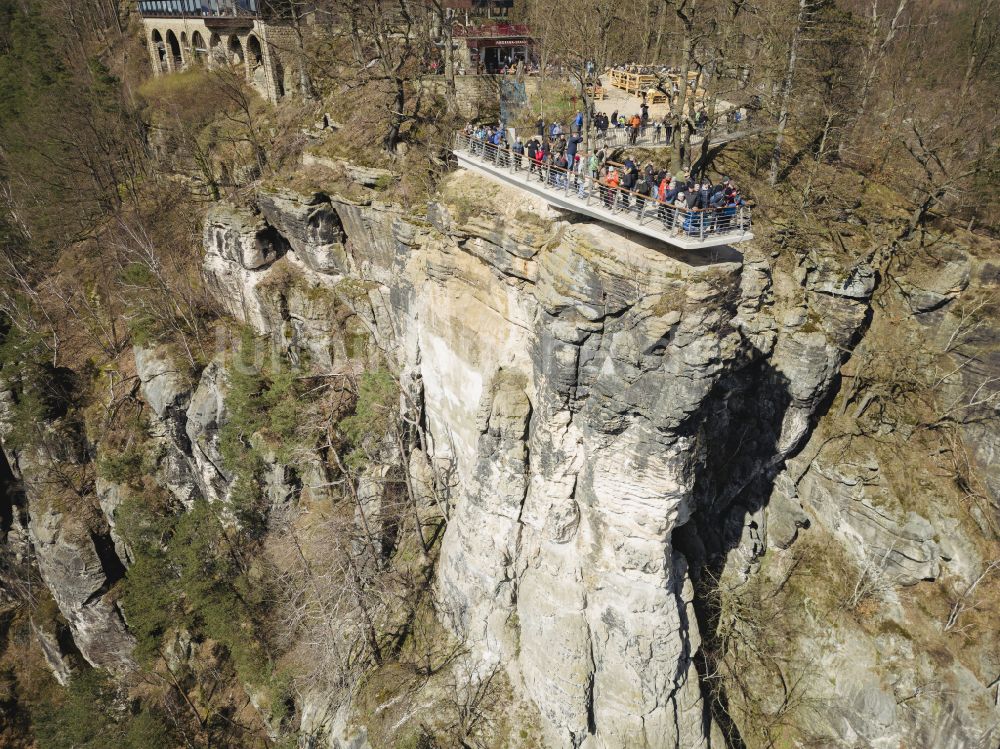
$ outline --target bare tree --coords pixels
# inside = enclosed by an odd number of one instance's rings
[[[401,139],[402,128],[409,118],[407,110],[408,98],[407,89],[415,75],[423,45],[428,41],[418,33],[424,20],[420,17],[426,10],[425,6],[416,4],[411,0],[348,0],[339,11],[332,11],[341,24],[352,29],[356,38],[353,42],[357,66],[368,79],[380,81],[388,88],[389,102],[387,106],[389,126],[382,145],[391,154]]]
[[[950,609],[948,617],[943,626],[944,632],[959,631],[958,622],[964,612],[977,607],[976,591],[980,584],[1000,568],[1000,560],[993,560],[987,566],[956,598]]]
[[[791,96],[801,38],[810,12],[815,4],[809,0],[799,0],[797,13],[788,44],[787,62],[779,93],[779,108],[776,125],[777,129],[771,160],[769,181],[772,186],[777,183],[786,127],[788,123]]]

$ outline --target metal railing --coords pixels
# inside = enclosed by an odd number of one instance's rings
[[[469,25],[454,23],[452,29],[453,36],[457,38],[492,38],[515,37],[530,37],[531,31],[529,26],[525,24],[493,23],[489,24]]]
[[[140,14],[145,17],[235,17],[258,16],[260,3],[256,0],[139,0],[138,7]]]
[[[671,145],[668,135],[673,132],[661,123],[658,129],[656,121],[648,121],[644,126],[640,126],[639,130],[633,134],[633,128],[629,125],[622,126],[611,123],[606,130],[598,129],[592,122],[589,131],[590,142],[595,149],[627,147],[649,148],[664,147]],[[735,134],[747,132],[749,123],[745,118],[738,122],[725,120],[719,121],[711,131],[710,135],[712,144]],[[705,134],[705,127],[694,132],[691,139],[692,146],[700,143]],[[572,131],[564,128],[562,132],[568,135]],[[539,138],[543,137],[535,133],[534,137]]]
[[[670,146],[670,141],[666,135],[673,133],[661,124],[658,130],[655,122],[649,121],[634,134],[631,125],[622,126],[610,125],[607,130],[600,130],[593,126],[589,130],[591,141],[595,148],[640,147],[652,148]],[[740,122],[721,121],[717,124],[711,135],[713,141],[746,130],[747,122],[744,120]],[[704,136],[704,130],[697,130],[692,137],[692,145],[698,144]]]
[[[505,171],[515,179],[530,185],[536,181],[548,191],[561,194],[566,198],[579,201],[598,214],[605,213],[621,218],[626,215],[641,228],[648,227],[698,241],[713,241],[717,244],[738,241],[751,231],[750,209],[743,205],[704,209],[680,207],[662,202],[656,197],[602,182],[591,175],[532,160],[527,156],[476,138],[460,131],[455,137],[455,149],[475,158],[491,170]]]

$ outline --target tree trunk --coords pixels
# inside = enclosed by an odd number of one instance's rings
[[[838,154],[842,159],[847,137],[853,133],[858,123],[862,120],[867,109],[868,100],[876,79],[881,58],[885,51],[896,35],[901,17],[907,6],[909,0],[899,0],[895,13],[885,36],[880,43],[878,37],[880,18],[878,11],[878,0],[872,0],[871,33],[862,68],[865,72],[859,94],[859,104],[856,110],[850,127],[845,127],[837,148]]]
[[[660,61],[662,53],[662,42],[666,17],[667,13],[662,6],[658,14],[658,20],[654,51],[653,52],[653,60],[658,63]]]
[[[385,139],[385,146],[386,150],[392,153],[400,139],[400,133],[402,124],[404,120],[405,98],[405,82],[403,78],[397,75],[393,79],[395,89],[395,93],[393,103],[393,111],[391,114],[391,123],[389,131]]]
[[[826,145],[833,120],[835,116],[835,112],[828,112],[824,122],[824,126],[815,161],[808,177],[806,185],[803,192],[802,205],[803,210],[807,207],[813,181],[824,156],[826,149]]]
[[[802,28],[808,9],[808,0],[799,0],[799,9],[789,45],[788,59],[785,72],[780,91],[780,107],[777,122],[775,144],[772,154],[769,179],[769,183],[772,187],[777,184],[785,131],[789,115],[789,109],[790,97],[797,59],[798,47],[801,36]]]
[[[447,19],[443,19],[442,34],[442,39],[444,47],[443,63],[446,86],[446,96],[448,111],[453,114],[457,111],[458,107],[456,83],[454,65],[453,35],[451,25]]]
[[[642,65],[649,65],[651,62],[651,57],[653,33],[653,24],[648,22],[651,15],[651,4],[650,0],[646,0],[646,6],[644,16],[647,22],[643,24],[643,28],[642,32],[643,36],[642,44],[643,50],[643,56]]]
[[[983,40],[989,20],[991,8],[994,4],[993,0],[979,0],[974,16],[971,36],[969,56],[959,93],[959,102],[966,102],[972,81],[978,69],[983,63],[983,56],[993,45],[996,38]],[[992,34],[996,34],[995,28]]]
[[[685,140],[689,138],[689,132],[686,138],[681,132],[682,125],[686,126],[685,109],[687,105],[688,91],[687,79],[690,68],[692,42],[690,25],[685,23],[682,47],[682,56],[678,96],[676,106],[671,106],[671,120],[673,124],[673,145],[671,159],[671,172],[676,176],[682,169],[682,156]]]
[[[549,55],[547,44],[542,46],[541,59],[540,57],[539,83],[538,90],[539,94],[538,98],[539,102],[539,117],[544,120],[545,118],[545,97],[544,93],[547,89],[546,80],[546,74]]]
[[[383,657],[374,620],[368,606],[365,601],[363,595],[365,588],[353,557],[348,551],[347,556],[352,576],[355,600],[363,617],[365,638],[369,649],[376,664],[381,665],[383,661]]]
[[[308,71],[307,60],[304,37],[302,29],[301,15],[293,2],[291,6],[292,20],[292,24],[296,39],[296,51],[297,63],[299,70],[299,83],[300,93],[305,99],[310,99],[314,98],[315,94],[310,76]]]
[[[716,116],[716,96],[710,96],[706,110],[707,116],[706,126],[702,135],[702,139],[699,158],[697,162],[698,171],[702,176],[710,164],[709,153],[711,138],[714,128]]]

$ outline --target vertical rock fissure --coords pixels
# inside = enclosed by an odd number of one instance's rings
[[[585,691],[586,701],[587,730],[590,735],[595,735],[597,731],[595,708],[595,689],[596,663],[594,651],[593,632],[589,630],[588,635],[589,656],[590,664],[588,679],[588,683]]]
[[[698,676],[700,689],[707,708],[708,716],[720,727],[727,749],[747,749],[739,729],[732,717],[726,688],[720,679],[717,658],[723,645],[718,637],[720,609],[715,601],[715,593],[707,589],[704,579],[717,579],[715,575],[721,575],[724,562],[710,565],[711,569],[695,586],[695,595],[693,605],[696,621],[702,636],[702,645],[693,655],[692,659]]]
[[[4,540],[13,526],[14,517],[16,510],[18,492],[15,479],[5,455],[0,452],[0,540]]]
[[[126,567],[118,556],[110,535],[106,533],[98,533],[91,531],[89,535],[105,576],[105,582],[84,601],[83,607],[106,594],[111,587],[126,575]]]

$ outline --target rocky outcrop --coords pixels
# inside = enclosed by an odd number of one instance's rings
[[[4,518],[5,566],[27,564],[32,558],[68,627],[76,650],[89,664],[122,674],[135,668],[132,653],[135,643],[127,628],[111,589],[126,571],[104,516],[92,517],[87,511],[91,491],[81,472],[88,459],[88,448],[79,431],[56,420],[39,425],[40,444],[15,448],[6,443],[0,475],[4,483],[4,499],[12,503],[0,515]],[[61,682],[69,680],[70,670],[66,650],[52,631],[36,627],[35,634],[53,674]],[[14,395],[7,390],[0,397],[0,434],[5,440],[10,434]]]
[[[835,532],[851,552],[863,563],[876,565],[893,583],[912,585],[922,580],[933,580],[940,574],[942,553],[936,541],[938,532],[927,519],[912,511],[904,511],[881,475],[878,462],[873,460],[864,465],[836,467],[814,459],[798,482],[792,500],[800,499],[809,516]]]
[[[969,257],[960,251],[946,248],[943,252],[936,253],[936,262],[933,266],[922,268],[918,271],[907,273],[900,281],[899,288],[911,310],[918,315],[935,311],[952,301],[969,286],[972,264]]]
[[[449,515],[434,579],[436,610],[475,661],[472,680],[500,665],[517,695],[537,708],[546,747],[721,747],[719,700],[704,697],[702,648],[714,635],[703,604],[708,580],[739,586],[754,578],[766,554],[783,554],[815,526],[830,534],[862,572],[875,569],[891,613],[882,629],[863,630],[840,623],[814,644],[828,680],[813,689],[830,746],[960,743],[979,735],[962,727],[989,709],[983,673],[956,663],[943,693],[927,708],[954,716],[938,735],[902,707],[909,693],[935,677],[940,666],[903,636],[899,589],[950,576],[970,583],[984,567],[975,544],[956,530],[956,517],[905,501],[883,456],[861,449],[847,461],[825,452],[815,427],[837,391],[842,365],[872,320],[871,298],[881,280],[868,257],[845,264],[823,254],[766,255],[752,245],[713,262],[567,215],[468,173],[448,177],[437,200],[417,216],[377,201],[270,190],[260,193],[256,210],[222,204],[205,220],[203,276],[231,315],[267,337],[296,363],[326,375],[353,375],[363,360],[389,364],[401,382],[409,421],[426,427],[426,442],[405,457],[391,444],[385,466],[364,475],[357,486],[358,511],[391,534],[399,523],[383,519],[382,489],[389,471],[406,473],[418,504],[444,503]],[[228,508],[234,477],[221,456],[220,433],[227,421],[232,360],[222,353],[197,373],[176,365],[165,347],[135,347],[135,365],[150,416],[156,480],[187,508],[199,497]],[[123,488],[101,479],[95,492],[108,523],[97,532],[77,527],[56,504],[35,504],[24,514],[39,566],[86,660],[109,669],[128,668],[131,642],[108,591],[131,556],[114,523]],[[955,255],[940,274],[902,280],[898,290],[924,325],[933,325],[981,268]],[[262,440],[254,441],[270,506],[283,507],[306,495],[320,497],[329,481],[321,460],[299,477]],[[333,745],[366,746],[367,731],[352,722],[350,702],[310,692],[300,710],[303,732]],[[880,658],[916,664],[892,685],[875,666]],[[987,465],[997,449],[982,421],[962,427],[983,432],[975,455]],[[434,466],[453,478],[447,498],[435,496]],[[179,633],[167,655],[181,662],[191,646]],[[62,661],[49,636],[47,656],[58,674]],[[980,358],[961,370],[977,375]]]
[[[442,203],[431,207],[431,227],[379,208],[336,203],[350,256],[335,268],[310,257],[319,242],[325,257],[339,239],[323,229],[330,204],[312,197],[290,207],[290,196],[263,196],[262,210],[290,239],[287,257],[311,284],[328,288],[349,307],[408,378],[419,378],[436,461],[453,461],[461,491],[443,544],[438,578],[439,600],[454,630],[487,659],[503,663],[547,719],[551,745],[612,746],[708,745],[710,731],[692,658],[699,644],[683,558],[671,551],[671,531],[688,516],[697,466],[702,403],[744,344],[733,324],[740,280],[739,264],[696,265],[595,225],[566,225],[541,205],[525,210],[516,200],[497,200],[493,187],[468,176],[455,176]],[[240,293],[252,310],[269,310],[267,279],[248,279]],[[263,311],[243,318],[283,341],[289,340]],[[470,212],[448,200],[449,190],[491,210]],[[207,258],[206,273],[218,273],[217,259]],[[340,277],[347,269],[353,274],[346,290]],[[263,275],[281,273],[277,264]]]
[[[170,351],[162,347],[148,348],[136,347],[134,353],[143,396],[151,408],[153,451],[159,456],[157,466],[157,483],[165,488],[187,509],[198,498],[221,505],[224,516],[228,516],[234,476],[224,460],[220,442],[220,431],[229,417],[226,400],[229,389],[229,366],[261,366],[272,352],[266,346],[257,351],[257,359],[251,351],[245,364],[230,352],[222,352],[205,366],[194,380],[175,365]],[[264,491],[274,507],[283,504],[301,489],[298,479],[292,480],[286,467],[280,464],[269,447],[260,443],[257,448],[264,462]],[[113,511],[114,488],[101,481],[98,489],[106,512]],[[310,478],[315,485],[323,485],[327,479],[317,465]],[[267,305],[266,296],[262,294],[262,307]]]
[[[69,656],[64,652],[56,632],[50,630],[32,621],[31,627],[42,653],[43,657],[53,676],[59,685],[65,687],[69,685],[73,671]]]
[[[113,544],[116,555],[124,564],[130,564],[133,560],[133,554],[117,526],[117,512],[125,499],[125,488],[102,477],[98,476],[95,480],[95,491],[101,511],[108,525],[109,536]]]
[[[419,465],[447,466],[456,479],[436,580],[438,604],[450,627],[482,661],[504,665],[518,694],[532,700],[542,716],[547,745],[592,747],[715,746],[722,741],[699,683],[695,656],[701,644],[693,581],[721,564],[738,579],[748,579],[768,549],[785,550],[813,525],[832,531],[861,567],[874,559],[890,587],[978,569],[973,550],[941,540],[947,519],[902,509],[876,457],[846,469],[804,448],[837,387],[841,365],[871,320],[870,298],[880,279],[865,259],[846,265],[817,253],[791,259],[760,255],[751,245],[743,258],[711,264],[597,225],[567,222],[550,208],[461,172],[449,178],[425,217],[402,214],[392,206],[283,192],[261,196],[261,213],[289,242],[281,261],[251,270],[216,248],[207,247],[205,273],[240,302],[232,311],[290,352],[309,351],[311,366],[331,371],[349,358],[329,347],[331,316],[358,326],[388,356],[421,409],[430,444]],[[923,728],[889,704],[900,695],[884,690],[871,659],[847,666],[835,657],[829,667],[852,675],[828,692],[831,737],[840,742],[918,741]],[[313,695],[308,713],[311,734],[323,733],[321,715],[335,715],[341,738],[353,734],[345,706],[322,706]],[[861,660],[879,648],[880,641],[851,629],[834,633]],[[942,296],[963,285],[958,269]],[[985,690],[968,683],[975,704]],[[952,700],[934,709],[966,710]]]
[[[197,385],[189,396],[189,402],[184,419],[185,436],[188,449],[186,453],[192,472],[204,498],[213,503],[225,498],[232,476],[225,468],[219,445],[219,430],[226,420],[225,394],[227,389],[225,367],[221,357],[209,364],[203,371]]]
[[[263,192],[257,197],[263,215],[288,243],[298,258],[308,269],[318,273],[333,275],[345,272],[348,261],[347,254],[344,244],[345,237],[341,218],[327,195],[316,194],[304,200],[299,195],[276,192]]]
[[[135,643],[128,632],[118,607],[107,595],[110,588],[124,573],[124,567],[114,553],[114,547],[109,538],[96,535],[78,526],[74,518],[54,509],[42,509],[32,508],[29,532],[41,575],[69,625],[77,648],[91,665],[114,671],[129,670],[135,666],[130,656]]]

